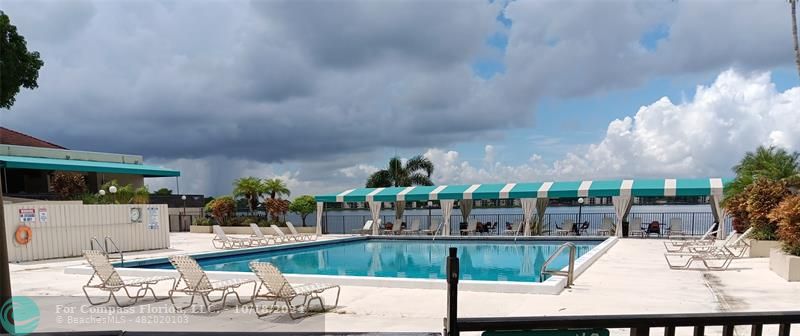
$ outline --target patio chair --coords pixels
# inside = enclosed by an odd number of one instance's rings
[[[296,229],[294,225],[290,221],[286,221],[286,224],[291,234],[295,236],[308,241],[315,240],[317,239],[317,235],[314,233],[299,233]]]
[[[678,240],[670,240],[664,242],[665,249],[669,252],[678,252],[683,250],[687,247],[691,245],[713,244],[716,237],[716,231],[714,231],[715,227],[711,226],[699,239],[689,240],[684,239]],[[689,237],[684,235],[683,235],[679,237]],[[733,236],[730,234],[728,239]],[[675,239],[675,236],[671,237]]]
[[[590,227],[590,223],[588,221],[584,221],[580,226],[578,229],[578,235],[586,235]]]
[[[698,261],[702,262],[706,269],[711,270],[726,270],[733,260],[737,259],[742,257],[746,249],[742,249],[737,253],[725,246],[713,246],[704,251],[692,252],[677,252],[665,253],[664,255],[668,265],[671,269],[689,269],[694,262]],[[686,258],[683,263],[672,263],[671,258]]]
[[[193,258],[189,256],[179,255],[169,257],[170,262],[180,274],[180,277],[171,290],[169,298],[174,307],[179,310],[183,310],[192,306],[196,296],[200,296],[207,312],[211,312],[210,307],[211,304],[220,303],[223,307],[228,296],[233,293],[239,304],[247,304],[253,300],[252,296],[249,301],[242,301],[237,289],[244,285],[252,283],[255,291],[256,281],[249,279],[235,279],[215,281],[210,281],[207,275]],[[181,293],[192,296],[188,305],[181,307],[177,306],[174,299],[174,293]],[[210,294],[220,293],[222,298],[216,299],[212,299]]]
[[[401,234],[402,230],[402,224],[400,221],[396,221],[396,222],[392,224],[392,228],[390,229],[386,229],[382,230],[382,233],[388,235],[396,235]]]
[[[515,235],[519,233],[522,228],[523,221],[518,221],[513,224],[511,229],[507,229],[504,231],[504,235]]]
[[[228,237],[225,233],[223,229],[218,225],[213,225],[212,229],[215,236],[212,240],[212,244],[216,249],[237,248],[251,247],[255,244],[258,244],[258,239],[250,238],[238,238]]]
[[[477,219],[472,218],[474,219],[469,219],[468,222],[466,229],[459,230],[462,235],[469,235],[473,234],[477,232]]]
[[[422,231],[420,229],[421,221],[418,219],[413,219],[411,222],[410,228],[407,229],[402,232],[405,234],[418,234]]]
[[[279,227],[273,224],[269,226],[273,231],[276,237],[280,238],[283,242],[288,242],[292,241],[299,242],[302,240],[302,237],[296,236],[291,234],[289,235],[285,234]]]
[[[642,226],[642,218],[640,217],[633,217],[629,223],[629,227],[628,234],[629,237],[637,236],[644,237],[644,233],[645,231],[643,227]]]
[[[728,235],[728,236],[722,243],[716,242],[713,244],[690,244],[684,249],[690,252],[700,252],[711,249],[714,247],[719,247],[721,246],[726,247],[734,251],[737,251],[741,249],[745,249],[749,247],[749,243],[747,241],[750,237],[755,228],[751,227],[746,230],[746,231],[739,235],[732,233]]]
[[[556,225],[556,229],[557,235],[561,236],[565,236],[570,235],[573,231],[574,233],[573,228],[575,224],[574,220],[569,218],[563,221],[561,226],[560,227],[557,223]]]
[[[431,219],[430,225],[428,229],[424,230],[422,230],[423,233],[427,235],[433,235],[437,233],[437,232],[441,230],[440,225],[441,227],[441,220],[437,218],[433,219]]]
[[[106,254],[96,250],[86,250],[82,253],[94,272],[90,279],[82,288],[87,300],[93,305],[98,305],[107,303],[113,298],[118,307],[126,307],[137,303],[139,299],[144,298],[149,290],[156,302],[169,298],[168,296],[159,298],[151,286],[163,281],[171,280],[173,288],[176,280],[172,277],[164,276],[151,277],[123,280],[110,262]],[[93,302],[86,290],[88,288],[97,289],[108,292],[108,296],[106,300],[101,302]],[[121,304],[115,293],[122,290],[129,300],[133,300],[125,304]],[[132,296],[127,287],[137,288],[136,294]],[[96,278],[99,282],[93,284]]]
[[[683,231],[682,220],[682,219],[678,217],[674,217],[669,220],[669,224],[667,228],[666,233],[668,238],[672,238],[674,236],[685,236],[685,232]]]
[[[354,230],[354,233],[361,234],[367,234],[371,233],[372,229],[371,228],[373,224],[373,220],[367,220],[364,225],[361,229]]]
[[[701,261],[707,270],[726,270],[733,260],[743,258],[745,253],[748,249],[749,245],[746,240],[749,238],[753,228],[749,229],[732,241],[728,240],[723,244],[719,245],[710,245],[693,247],[689,247],[687,252],[669,252],[664,254],[666,260],[668,265],[671,269],[688,269],[695,261]],[[673,263],[670,258],[686,259],[684,263]],[[711,263],[713,261],[719,262],[719,264]],[[736,235],[730,235],[731,238]]]
[[[601,236],[610,236],[612,231],[614,230],[615,225],[613,219],[609,217],[604,217],[602,220],[601,225],[599,230],[598,228],[597,234]]]
[[[281,243],[273,236],[269,236],[264,235],[259,226],[255,223],[250,223],[249,225],[252,231],[253,232],[251,236],[254,241],[261,245],[265,245],[276,244]]]
[[[332,308],[337,308],[341,289],[339,285],[323,284],[310,284],[294,286],[289,283],[277,267],[270,263],[252,261],[249,266],[258,278],[260,282],[254,292],[253,305],[255,311],[258,317],[263,317],[275,311],[279,302],[283,302],[286,305],[289,316],[294,319],[310,315],[310,306],[313,301],[318,301],[323,312],[326,311],[323,300],[320,294],[329,289],[337,289],[336,300]],[[265,298],[273,301],[272,305],[269,312],[262,314],[260,313],[255,298]],[[303,315],[299,316],[292,315],[292,312],[299,308],[304,310]],[[302,298],[303,302],[299,305],[293,305],[292,302],[295,298]],[[261,294],[262,287],[267,289],[267,293]]]

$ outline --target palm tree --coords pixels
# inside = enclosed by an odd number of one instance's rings
[[[251,213],[254,212],[259,203],[259,199],[264,192],[265,187],[259,178],[253,176],[236,179],[233,184],[234,186],[233,195],[239,197],[244,197],[247,201],[248,206]]]
[[[418,155],[409,159],[404,165],[399,157],[395,157],[391,158],[388,164],[388,168],[380,170],[370,175],[366,183],[366,187],[370,188],[385,187],[406,187],[414,185],[422,185],[429,186],[433,184],[430,178],[434,168],[433,163],[428,159],[420,155]]]
[[[284,204],[283,202],[278,202],[281,196],[290,196],[290,191],[285,183],[280,178],[274,178],[272,179],[265,179],[263,182],[263,191],[268,194],[269,194],[270,198],[264,202],[266,211],[276,220]]]
[[[797,0],[788,0],[791,9],[792,25],[793,47],[794,45],[795,57],[796,65],[798,69],[798,73],[800,76],[800,42],[798,39],[798,34],[796,12],[796,8]]]
[[[414,185],[423,185],[428,186],[433,185],[430,177],[434,169],[433,163],[428,159],[420,155],[418,155],[409,159],[404,165],[399,157],[395,157],[391,158],[388,164],[388,169],[379,170],[369,176],[366,183],[366,187],[370,188],[387,187],[406,187]],[[405,206],[405,201],[397,201],[395,208],[395,218],[402,218]]]
[[[265,179],[263,182],[264,189],[263,190],[265,193],[269,194],[271,199],[275,199],[281,196],[290,196],[290,191],[287,186],[282,180],[277,178],[271,179]]]
[[[762,177],[772,180],[786,180],[790,182],[797,179],[798,174],[800,174],[800,153],[796,152],[790,153],[783,149],[772,147],[759,146],[754,152],[748,152],[740,162],[739,164],[733,167],[736,177],[730,186],[730,190],[726,194],[726,199],[730,198],[740,193],[749,185],[758,178]]]

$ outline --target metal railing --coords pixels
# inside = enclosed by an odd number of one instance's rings
[[[567,242],[559,246],[559,247],[542,265],[540,273],[540,278],[543,282],[545,275],[558,275],[567,277],[567,282],[566,287],[569,288],[574,284],[574,265],[576,257],[577,248],[576,245],[570,242]],[[547,268],[565,249],[569,249],[569,258],[568,269],[567,271],[555,270],[548,270]]]
[[[661,234],[666,234],[669,228],[669,222],[671,218],[680,218],[683,226],[683,231],[690,235],[702,236],[714,223],[714,218],[711,212],[633,212],[628,215],[628,221],[636,217],[642,218],[642,223],[646,224],[655,221],[661,223]],[[474,219],[481,223],[483,228],[480,233],[486,235],[501,235],[515,223],[523,220],[523,214],[507,213],[509,214],[472,214],[466,219],[459,214],[452,215],[450,222],[451,228],[450,233],[457,234],[463,226],[464,228],[468,219]],[[582,213],[579,217],[577,213],[548,213],[543,217],[542,228],[545,235],[556,235],[556,225],[561,225],[568,219],[581,223],[587,222],[588,226],[585,233],[589,235],[596,235],[602,228],[603,218],[609,218],[615,222],[617,216],[613,213]],[[343,215],[326,213],[323,217],[323,232],[334,234],[346,234],[362,227],[365,221],[371,219],[371,215]],[[422,230],[432,229],[431,224],[435,223],[435,219],[439,219],[439,225],[443,224],[442,215],[413,214],[403,216],[402,223],[407,227],[415,220],[420,221]],[[381,215],[382,223],[392,223],[396,221],[393,215]],[[730,219],[726,219],[725,226],[726,230],[730,230]]]
[[[90,249],[100,251],[110,259],[119,259],[121,264],[124,265],[124,255],[122,250],[118,248],[118,246],[113,239],[109,236],[104,236],[104,242],[102,246],[97,237],[90,238]],[[119,255],[118,257],[112,257],[111,254],[115,253]],[[113,253],[109,248],[109,243],[114,249]]]
[[[705,335],[707,327],[722,327],[722,336],[733,336],[735,326],[750,326],[750,335],[755,336],[762,336],[765,325],[778,325],[777,336],[789,336],[792,324],[800,324],[800,311],[783,311],[761,312],[671,314],[596,315],[562,316],[477,317],[458,317],[458,287],[460,267],[456,248],[451,247],[446,258],[447,282],[447,314],[444,320],[444,336],[458,336],[462,332],[493,331],[561,330],[574,330],[576,336],[582,330],[595,330],[603,328],[629,328],[631,336],[648,336],[652,328],[664,328],[664,336],[675,336],[677,328],[691,327],[694,335],[699,336]]]

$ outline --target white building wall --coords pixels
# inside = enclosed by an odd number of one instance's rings
[[[9,262],[16,262],[81,256],[83,250],[90,249],[90,239],[95,236],[102,243],[105,236],[110,236],[122,251],[137,251],[169,248],[169,222],[167,205],[159,204],[91,205],[51,202],[28,202],[4,205],[6,234],[8,241]],[[30,227],[32,232],[32,239],[28,244],[22,245],[17,243],[15,239],[16,230],[22,225]],[[131,222],[131,208],[140,208],[141,217],[139,222]],[[24,222],[21,213],[29,213],[32,208],[35,215],[33,221]],[[154,209],[151,217],[149,209]],[[47,216],[42,216],[43,211]]]

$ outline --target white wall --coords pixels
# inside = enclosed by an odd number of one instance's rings
[[[104,236],[111,236],[122,251],[133,251],[169,248],[169,225],[167,205],[157,204],[99,205],[67,204],[57,204],[45,202],[30,203],[8,204],[4,205],[6,234],[8,241],[10,262],[17,262],[57,258],[81,256],[83,250],[90,248],[90,239],[95,236],[102,244]],[[32,239],[27,245],[20,245],[15,240],[16,229],[23,224],[32,228]],[[35,221],[23,223],[20,217],[20,209],[35,209]],[[131,208],[141,208],[141,222],[132,223],[130,216]],[[148,208],[156,208],[158,228],[152,228]],[[44,223],[39,219],[43,209],[48,217]]]

